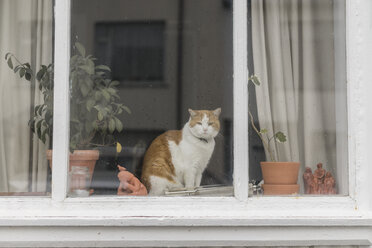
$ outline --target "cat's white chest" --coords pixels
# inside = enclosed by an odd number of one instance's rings
[[[187,140],[182,140],[178,145],[172,141],[169,142],[169,146],[172,158],[172,161],[175,168],[176,173],[176,177],[182,182],[184,175],[186,171],[193,170],[197,172],[202,173],[207,166],[213,152],[215,144],[214,139],[206,143],[202,141],[197,141],[191,142]]]

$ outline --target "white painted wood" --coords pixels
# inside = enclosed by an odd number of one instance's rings
[[[44,225],[51,225],[58,224],[57,220],[64,220],[64,225],[79,225],[87,221],[93,225],[98,225],[104,223],[108,225],[116,225],[133,218],[139,217],[147,222],[146,218],[150,218],[150,222],[156,225],[154,218],[162,220],[169,219],[174,221],[178,225],[185,225],[182,221],[187,219],[198,220],[193,224],[202,223],[207,224],[211,222],[221,225],[229,225],[240,224],[244,221],[249,222],[257,218],[265,220],[281,219],[284,221],[290,218],[294,220],[303,218],[308,219],[325,218],[329,220],[340,220],[346,222],[351,218],[363,218],[370,219],[369,215],[358,209],[354,200],[349,197],[290,197],[286,198],[280,197],[263,197],[250,199],[246,203],[230,197],[213,197],[209,198],[195,197],[188,198],[182,197],[161,198],[133,197],[98,197],[96,198],[67,198],[63,205],[59,204],[55,205],[50,199],[26,200],[16,198],[0,203],[0,225],[13,225],[30,223]]]
[[[249,179],[248,170],[248,165],[249,161],[248,156],[248,80],[247,51],[247,4],[246,0],[233,0],[233,53],[234,75],[234,100],[234,122],[233,126],[234,138],[234,174],[233,176],[235,197],[244,202],[248,197],[248,183]]]
[[[355,198],[359,208],[368,211],[372,211],[372,197],[371,193],[372,183],[371,177],[372,173],[372,168],[370,160],[372,148],[371,142],[372,138],[372,134],[371,130],[372,124],[372,99],[371,95],[372,91],[372,71],[371,67],[372,45],[372,1],[366,0],[360,0],[356,1],[347,1],[347,6],[346,10],[347,16],[347,57],[348,101],[349,110],[348,114],[349,128],[349,167],[350,189],[350,195]]]
[[[348,153],[347,124],[347,91],[346,68],[346,32],[345,28],[346,22],[346,12],[345,10],[346,6],[344,1],[334,1],[334,18],[334,54],[335,68],[334,72],[335,82],[335,93],[336,133],[336,150],[337,154],[336,161],[336,182],[338,182],[338,193],[344,195],[348,195],[349,188],[348,165]]]
[[[54,104],[53,127],[53,158],[52,181],[52,199],[55,201],[60,202],[65,199],[67,189],[69,154],[69,69],[70,47],[70,0],[65,0],[63,1],[55,1],[55,35],[54,78]]]
[[[343,245],[370,245],[371,233],[372,229],[360,228],[327,227],[327,226],[314,228],[308,227],[299,231],[296,227],[279,227],[275,226],[269,227],[246,227],[236,228],[232,227],[228,228],[215,226],[213,227],[182,227],[178,228],[165,226],[163,227],[99,227],[92,226],[88,227],[61,227],[57,229],[49,228],[37,228],[19,227],[10,229],[8,228],[0,228],[0,247],[13,247],[16,245],[24,247],[142,247],[146,246],[155,247],[184,247],[217,246],[276,246],[280,245],[285,247],[297,245],[336,245],[337,248]],[[22,233],[22,239],[18,238],[20,233]]]
[[[356,52],[358,46],[356,40],[355,33],[357,29],[358,18],[355,11],[356,5],[350,1],[346,1],[346,42],[347,64],[346,68],[347,72],[347,85],[348,127],[348,155],[349,187],[349,195],[354,198],[356,194],[356,169],[357,159],[356,161],[357,153],[357,130],[359,126],[357,118],[358,118],[358,112],[359,111],[355,112],[360,106],[357,99],[358,97],[358,91],[357,66],[358,56]]]

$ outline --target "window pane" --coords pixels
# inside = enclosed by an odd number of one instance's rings
[[[82,150],[94,149],[90,154],[91,160],[98,160],[94,167],[88,168],[84,165],[75,166],[74,162],[70,161],[70,196],[108,195],[143,195],[147,192],[153,195],[207,195],[232,196],[232,112],[232,1],[200,0],[176,1],[172,0],[141,0],[137,1],[121,0],[104,1],[100,0],[72,0],[71,38],[71,120],[70,147],[81,160]],[[117,165],[125,167],[127,171],[118,170]]]
[[[0,109],[0,196],[49,195],[50,189],[50,170],[48,165],[46,151],[52,148],[52,141],[51,136],[52,132],[53,102],[53,68],[52,64],[53,46],[53,0],[0,0],[0,52],[1,56],[0,71],[0,90],[1,96]]]
[[[252,75],[249,87],[251,119],[253,123],[250,128],[250,178],[253,184],[259,184],[264,176],[264,194],[290,194],[294,193],[327,195],[332,194],[348,195],[347,154],[346,70],[345,41],[345,1],[341,0],[284,1],[252,0],[249,3],[250,50],[249,63]],[[259,165],[261,161],[300,162],[289,164],[274,164],[272,169],[268,163]],[[284,166],[295,170],[292,179],[288,178],[291,174]],[[271,179],[269,173],[277,173]],[[298,174],[295,168],[299,169]]]

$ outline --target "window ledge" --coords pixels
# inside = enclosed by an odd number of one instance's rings
[[[94,198],[77,198],[67,199],[62,203],[56,202],[49,198],[9,198],[0,200],[0,247],[58,247],[85,247],[162,246],[248,246],[279,245],[283,246],[304,245],[372,245],[372,213],[361,211],[355,207],[355,202],[349,197],[269,197],[251,198],[246,202],[241,202],[233,198],[198,198],[194,197],[186,198],[101,197]]]
[[[335,223],[346,225],[354,223],[358,225],[370,225],[369,214],[359,209],[352,198],[348,197],[268,197],[250,198],[245,202],[239,201],[232,197],[191,197],[187,198],[179,197],[160,198],[152,197],[97,197],[93,198],[69,198],[62,202],[56,202],[49,198],[6,198],[0,199],[0,225],[17,225],[18,220],[22,220],[19,224],[24,225],[36,218],[38,223],[53,225],[73,224],[80,225],[86,220],[88,224],[103,225],[138,225],[137,219],[142,219],[146,225],[162,225],[161,223],[176,225],[220,225],[232,226],[243,225],[269,225],[274,223],[293,225],[325,225]],[[53,223],[48,223],[48,219],[54,219]],[[126,219],[125,223],[121,219]],[[172,224],[174,220],[178,221]]]

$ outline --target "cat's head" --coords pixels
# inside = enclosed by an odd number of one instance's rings
[[[214,110],[195,110],[189,109],[190,117],[188,124],[189,128],[193,135],[199,138],[209,139],[212,138],[216,137],[220,129],[220,125],[219,116],[221,112],[221,108],[218,108]]]

